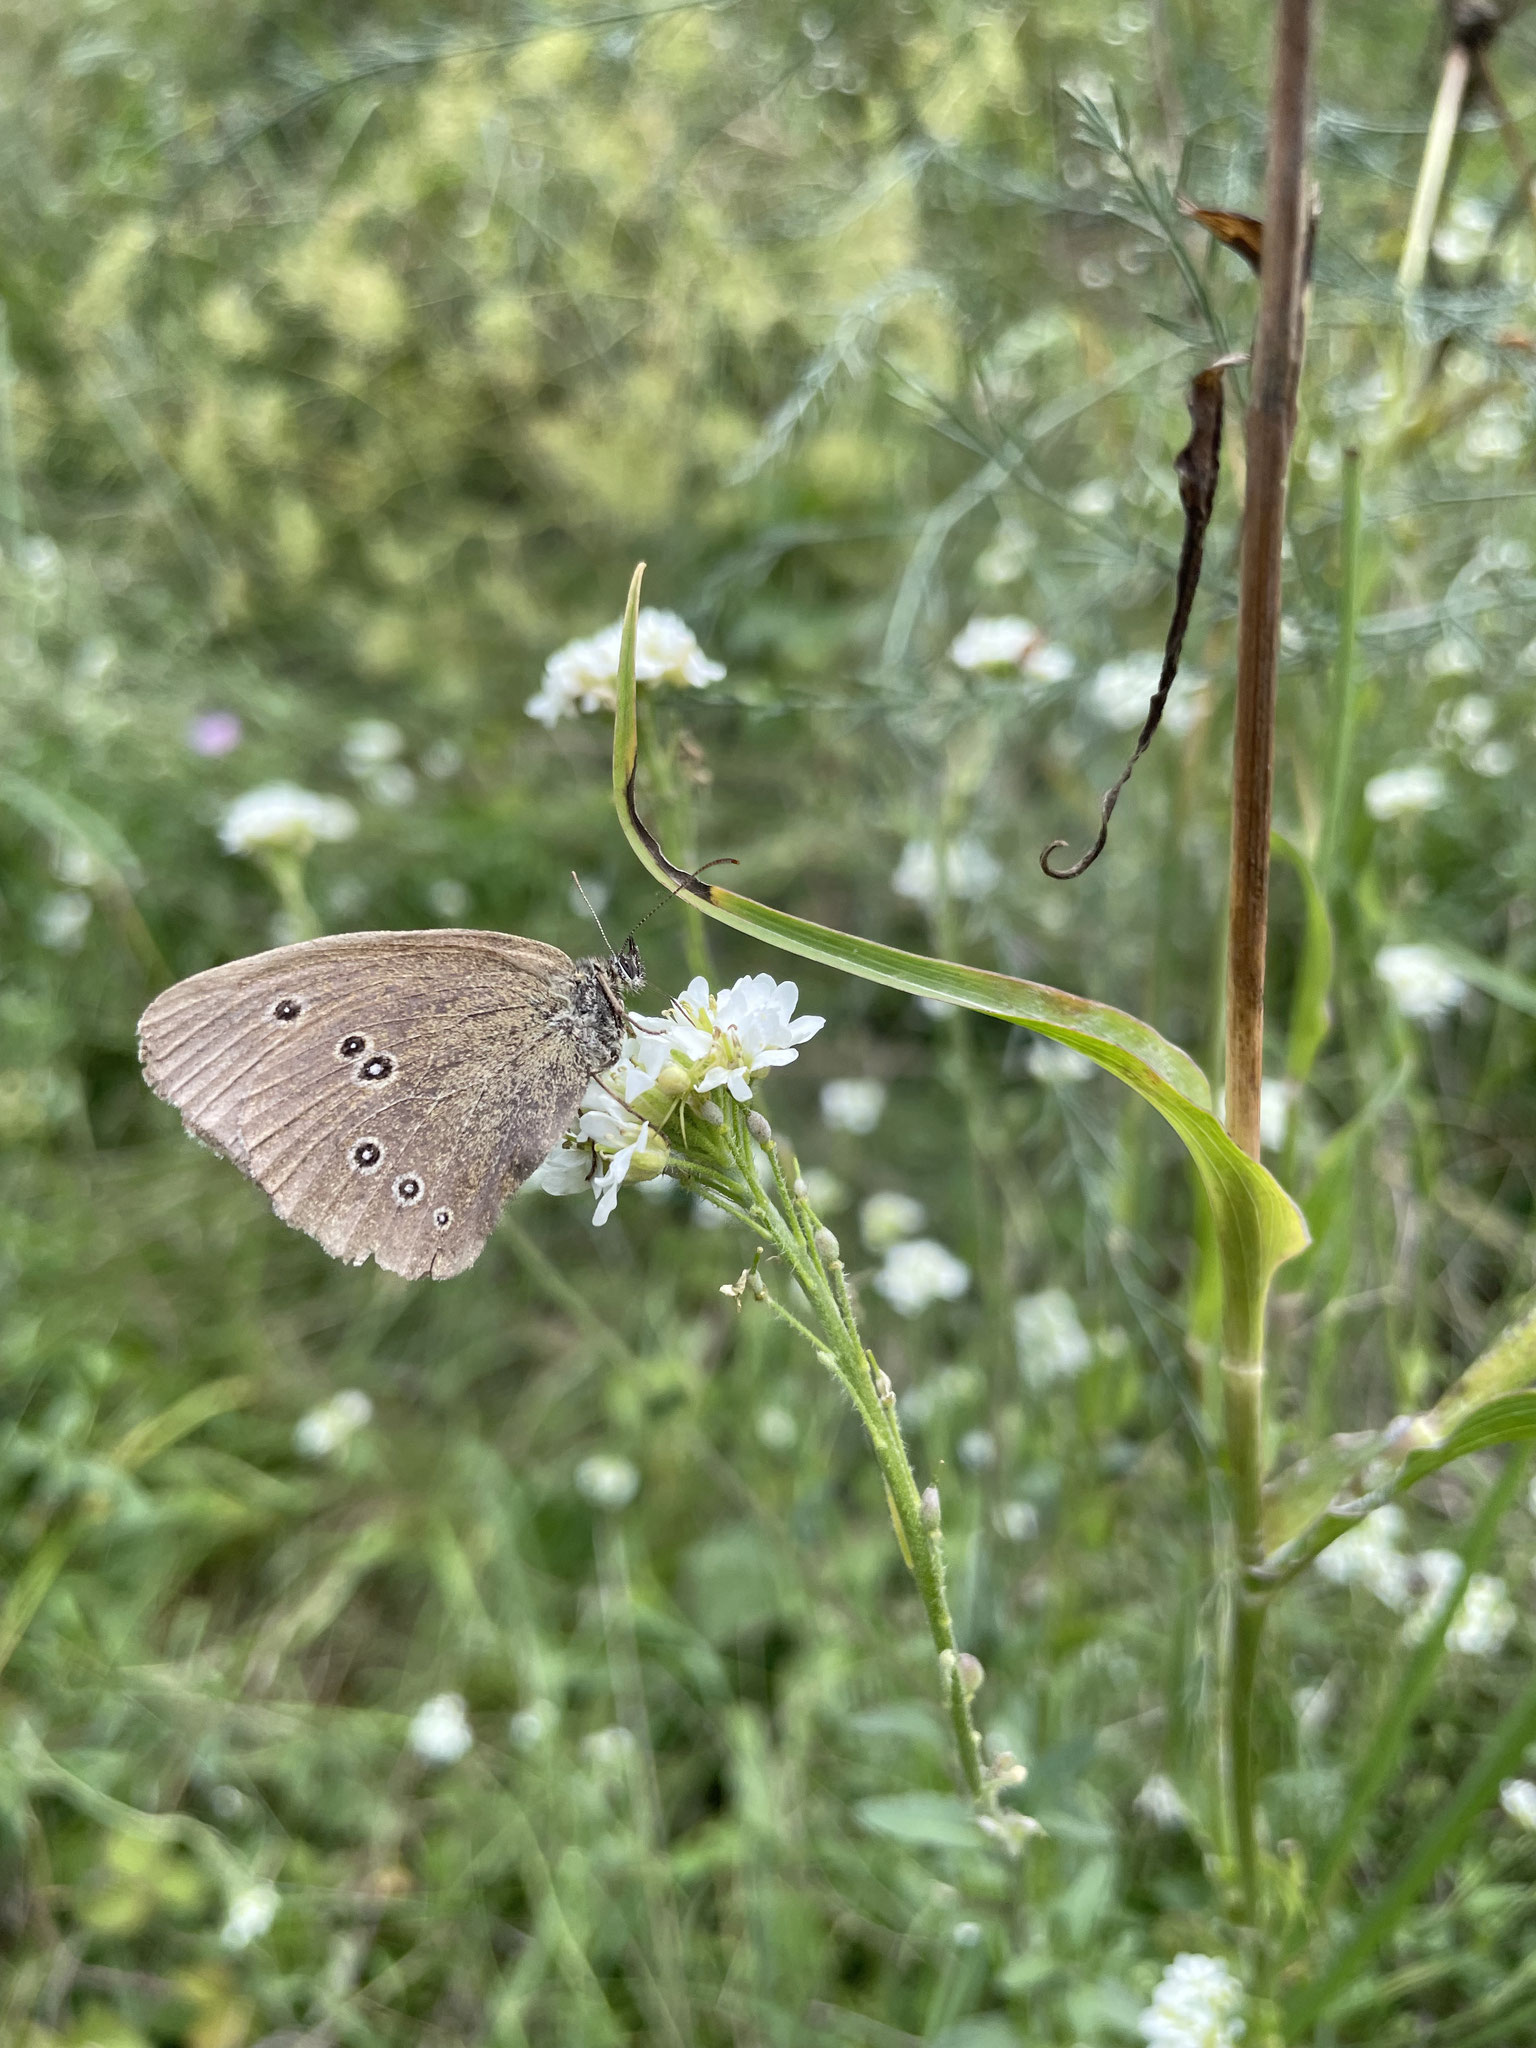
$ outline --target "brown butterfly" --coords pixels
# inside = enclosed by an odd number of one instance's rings
[[[230,1159],[268,1194],[278,1217],[313,1236],[331,1255],[359,1265],[367,1259],[408,1278],[449,1278],[474,1264],[506,1200],[528,1178],[569,1124],[590,1079],[616,1063],[626,1034],[625,994],[644,986],[644,966],[633,938],[606,960],[573,960],[552,945],[496,932],[451,929],[354,933],[305,941],[206,970],[157,996],[139,1022],[139,1054],[150,1088],[181,1111],[186,1130]]]

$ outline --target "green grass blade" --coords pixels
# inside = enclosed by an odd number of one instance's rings
[[[1442,1658],[1446,1633],[1458,1611],[1473,1573],[1481,1570],[1496,1540],[1501,1519],[1524,1481],[1529,1463],[1529,1453],[1511,1458],[1483,1501],[1461,1550],[1461,1578],[1426,1632],[1394,1692],[1385,1721],[1371,1730],[1370,1739],[1341,1817],[1319,1863],[1315,1881],[1319,1904],[1325,1901],[1353,1851],[1356,1836],[1395,1773],[1420,1708],[1432,1684]]]
[[[672,863],[638,814],[634,800],[639,741],[633,649],[643,565],[635,571],[626,608],[617,687],[613,765],[614,797],[621,824],[638,858],[651,874],[717,920],[785,951],[915,995],[933,997],[1014,1023],[1076,1048],[1136,1091],[1166,1119],[1190,1151],[1214,1213],[1225,1284],[1225,1341],[1234,1356],[1256,1357],[1265,1295],[1275,1267],[1308,1244],[1307,1228],[1298,1208],[1268,1173],[1236,1147],[1212,1112],[1209,1082],[1191,1059],[1149,1026],[1125,1012],[1044,985],[901,950],[801,919],[687,874]]]
[[[1331,1026],[1329,994],[1333,976],[1334,956],[1333,934],[1324,894],[1305,854],[1277,831],[1271,835],[1272,848],[1292,865],[1302,886],[1305,906],[1305,921],[1301,955],[1296,975],[1287,1033],[1286,1078],[1299,1085],[1305,1082]]]
[[[1532,1678],[1500,1722],[1478,1760],[1420,1838],[1407,1862],[1384,1888],[1354,1934],[1316,1979],[1287,2002],[1282,2015],[1287,2039],[1305,2040],[1310,2024],[1326,2010],[1335,1992],[1352,1979],[1362,1963],[1387,1939],[1417,1897],[1454,1854],[1493,1799],[1501,1779],[1515,1770],[1526,1745],[1536,1731],[1536,1680]]]

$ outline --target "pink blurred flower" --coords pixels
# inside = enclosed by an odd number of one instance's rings
[[[220,758],[234,751],[243,740],[243,727],[239,716],[227,710],[215,710],[198,714],[189,722],[185,737],[190,750],[203,758]]]

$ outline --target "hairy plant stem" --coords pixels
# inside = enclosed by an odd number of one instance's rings
[[[786,1265],[815,1314],[819,1334],[757,1283],[750,1291],[809,1345],[853,1401],[876,1456],[901,1550],[917,1587],[940,1666],[942,1689],[967,1790],[989,1812],[997,1810],[996,1790],[985,1773],[947,1597],[941,1533],[924,1512],[923,1499],[901,1432],[893,1389],[862,1342],[841,1259],[805,1197],[797,1192],[771,1137],[763,1148],[771,1168],[775,1200],[770,1200],[760,1180],[745,1107],[729,1100],[723,1125],[701,1132],[677,1166],[683,1181],[745,1226]],[[719,1170],[728,1163],[729,1179]]]
[[[1277,0],[1264,214],[1264,254],[1246,434],[1247,470],[1240,577],[1226,1021],[1226,1122],[1233,1140],[1257,1160],[1263,1059],[1265,956],[1286,488],[1304,333],[1304,261],[1309,209],[1306,169],[1312,0]],[[1255,1680],[1267,1595],[1248,1578],[1263,1561],[1263,1300],[1243,1274],[1225,1275],[1223,1411],[1236,1563],[1226,1675],[1226,1736],[1229,1820],[1245,1917],[1254,1925],[1261,1918],[1253,1713]]]

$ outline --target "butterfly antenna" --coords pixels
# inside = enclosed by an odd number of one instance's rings
[[[577,873],[572,870],[572,880],[577,891],[593,918],[605,946],[611,954],[615,952],[596,910],[583,886]]]
[[[673,900],[685,888],[697,880],[712,867],[723,865],[739,865],[735,857],[724,856],[716,858],[704,864],[697,870],[683,877],[675,887],[671,889],[661,903],[656,904],[639,919],[633,929],[637,930],[667,902]]]

